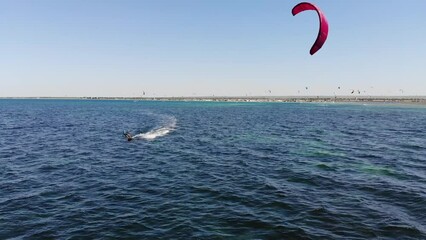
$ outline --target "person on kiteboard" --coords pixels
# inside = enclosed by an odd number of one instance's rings
[[[133,136],[128,132],[124,132],[123,134],[127,139],[129,141],[133,140]]]

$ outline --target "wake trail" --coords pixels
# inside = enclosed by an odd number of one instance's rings
[[[166,136],[166,135],[175,130],[177,121],[175,117],[171,116],[165,116],[163,121],[162,122],[161,126],[156,127],[149,131],[145,133],[140,133],[134,136],[133,135],[133,139],[139,139],[152,140],[158,137]]]

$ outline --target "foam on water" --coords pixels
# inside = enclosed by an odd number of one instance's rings
[[[166,135],[175,130],[177,121],[175,117],[166,115],[159,115],[162,119],[160,126],[155,127],[151,130],[145,133],[141,133],[134,136],[133,138],[136,139],[141,139],[152,140],[158,137],[161,137]]]

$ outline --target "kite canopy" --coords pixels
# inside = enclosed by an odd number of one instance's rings
[[[318,7],[311,3],[305,2],[304,2],[297,4],[292,10],[292,12],[293,16],[294,16],[301,12],[308,10],[313,10],[317,12],[319,17],[319,21],[320,23],[318,35],[316,40],[312,47],[311,46],[310,53],[311,55],[315,54],[323,45],[327,39],[328,33],[329,28],[327,20],[325,16],[322,12]]]

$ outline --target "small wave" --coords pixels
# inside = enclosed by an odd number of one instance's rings
[[[367,165],[360,165],[360,170],[363,172],[372,174],[377,175],[386,175],[388,176],[397,174],[395,172],[395,171],[389,168],[385,167],[377,166],[373,165],[369,165],[365,164]]]
[[[132,137],[135,139],[141,139],[152,140],[158,137],[161,137],[166,135],[175,130],[177,121],[175,117],[172,117],[168,116],[163,123],[163,125],[159,127],[157,127],[145,133],[141,133],[134,136]]]

